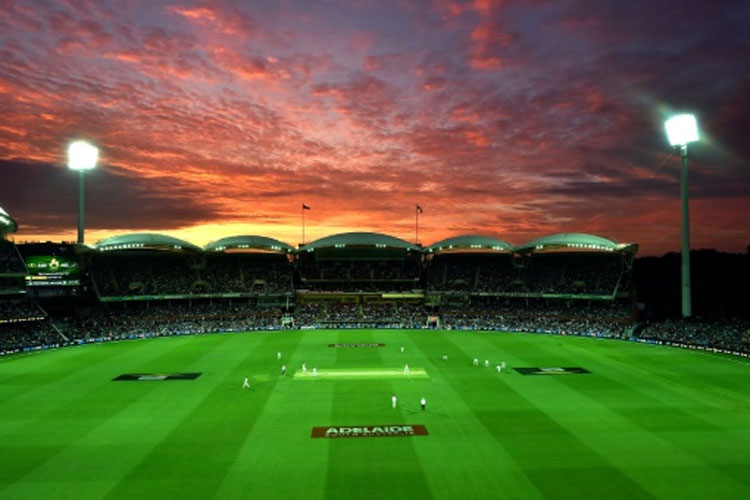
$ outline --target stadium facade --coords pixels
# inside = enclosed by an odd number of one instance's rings
[[[262,235],[240,235],[223,238],[201,247],[180,239],[157,233],[133,233],[109,237],[91,246],[48,242],[15,245],[7,236],[17,230],[17,223],[0,209],[0,351],[7,352],[102,339],[176,334],[292,328],[349,327],[478,329],[573,334],[623,338],[638,336],[640,327],[632,269],[638,246],[584,233],[553,234],[516,245],[494,237],[479,235],[457,235],[423,247],[390,235],[370,232],[353,232],[330,235],[297,247]]]

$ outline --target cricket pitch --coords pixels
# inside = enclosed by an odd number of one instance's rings
[[[370,369],[364,368],[322,369],[318,369],[315,376],[309,368],[305,373],[298,369],[293,376],[294,379],[307,379],[312,380],[317,378],[324,379],[340,379],[347,380],[370,379],[385,379],[387,378],[398,379],[421,378],[419,379],[429,378],[424,368],[418,367],[414,367],[409,369],[409,373],[405,373],[403,368],[374,368]]]

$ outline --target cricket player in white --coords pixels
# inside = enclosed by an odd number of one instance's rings
[[[423,396],[420,401],[421,409],[424,411],[426,408],[426,400]]]
[[[447,361],[448,359],[448,357],[445,353],[442,357],[443,362],[444,361]]]
[[[281,352],[277,352],[277,360],[280,360],[282,355],[281,356]]]
[[[304,363],[303,362],[302,369],[303,374],[305,374],[307,369],[306,368],[306,364]]]
[[[397,406],[397,398],[394,394],[391,399],[392,401],[392,408],[394,408],[394,410]]]
[[[478,366],[479,362],[478,358],[474,358],[473,360],[473,364],[474,366]]]
[[[506,368],[506,364],[503,360],[500,365],[501,369],[505,369]]]
[[[286,373],[286,365],[282,365],[281,370],[281,375],[285,375]]]
[[[405,349],[405,347],[403,346],[401,346],[400,349],[401,352],[403,353]]]
[[[242,386],[242,388],[250,388],[250,385],[248,377],[245,377]]]
[[[501,373],[502,368],[501,367],[500,365],[497,365],[496,368],[497,373]]]
[[[317,369],[318,368],[314,367],[312,369],[312,376],[315,377],[317,376]]]
[[[487,367],[489,367],[489,360],[485,360],[484,362],[484,366]]]
[[[405,374],[409,374],[409,368],[408,364],[405,364],[404,371]]]

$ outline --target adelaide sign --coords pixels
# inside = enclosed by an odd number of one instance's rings
[[[311,438],[340,438],[363,437],[403,437],[428,435],[425,425],[386,424],[388,425],[358,426],[333,426],[313,427],[311,434]]]

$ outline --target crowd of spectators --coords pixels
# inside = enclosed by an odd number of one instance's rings
[[[177,295],[241,293],[262,294],[283,294],[293,292],[292,268],[284,255],[256,254],[226,254],[198,255],[171,253],[130,251],[95,255],[92,261],[91,274],[100,296]]]
[[[312,259],[305,261],[301,268],[302,278],[316,280],[340,280],[344,281],[355,280],[396,280],[405,279],[410,280],[419,278],[420,270],[418,261],[413,258],[407,259],[381,260],[346,260],[316,261]]]
[[[493,330],[580,335],[621,338],[626,338],[631,328],[631,311],[627,305],[616,303],[593,303],[558,305],[541,302],[506,301],[508,302],[489,302],[469,304],[461,307],[444,308],[440,313],[441,326],[450,329],[464,329]]]
[[[0,323],[0,355],[24,351],[22,350],[45,346],[57,347],[65,343],[64,339],[55,328],[49,318],[44,320],[13,323]]]
[[[154,336],[281,329],[283,323],[293,328],[420,328],[437,327],[449,329],[489,330],[593,336],[626,339],[634,337],[646,341],[746,353],[750,354],[750,319],[724,319],[667,320],[650,324],[643,328],[635,323],[630,304],[613,301],[560,301],[540,299],[498,298],[487,297],[462,305],[446,305],[427,308],[422,303],[395,301],[353,303],[324,302],[300,304],[288,312],[278,307],[265,307],[244,299],[217,299],[154,301],[92,304],[75,308],[65,317],[50,318],[33,300],[26,298],[0,300],[0,353],[17,352],[21,350],[62,345],[95,339],[121,339]]]
[[[426,313],[423,306],[417,303],[395,302],[352,304],[340,303],[311,303],[299,305],[294,314],[295,327],[301,328],[330,327],[337,328],[378,327],[401,328],[422,328],[426,323]]]
[[[735,352],[750,353],[750,321],[737,318],[723,319],[668,320],[650,324],[640,332],[639,337],[645,340],[676,344],[719,349]]]
[[[12,299],[0,300],[0,323],[37,320],[46,317],[44,313],[35,302],[27,298],[21,298],[19,299]]]
[[[25,264],[14,243],[10,241],[0,238],[0,274],[26,273],[27,271]]]
[[[102,306],[94,306],[77,309],[74,314],[65,319],[68,324],[60,329],[71,334],[74,338],[120,338],[147,334],[159,336],[165,335],[248,331],[253,330],[278,328],[281,324],[282,311],[277,308],[265,308],[243,302],[219,301],[171,301],[167,303],[150,303],[110,304],[106,307]]]
[[[428,290],[437,291],[486,293],[565,294],[586,294],[610,296],[614,294],[619,281],[625,273],[622,258],[619,254],[573,254],[569,253],[537,254],[521,258],[506,254],[490,255],[461,253],[434,256],[429,267],[427,276]]]
[[[354,260],[316,261],[312,257],[301,262],[300,269],[301,287],[308,290],[323,291],[354,292],[403,291],[420,288],[420,268],[418,260],[414,258],[387,260]]]
[[[518,271],[513,264],[511,254],[477,254],[459,253],[457,254],[446,254],[435,256],[428,267],[427,278],[429,290],[437,291],[484,292],[502,292],[511,290],[513,286],[517,285]]]

